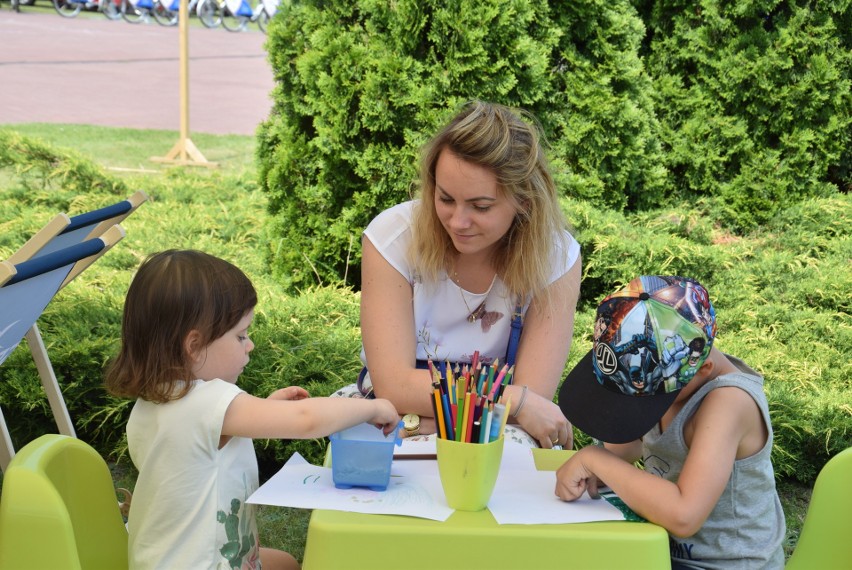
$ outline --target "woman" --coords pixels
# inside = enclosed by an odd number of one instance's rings
[[[396,205],[377,216],[364,232],[361,295],[362,357],[375,395],[391,400],[402,414],[410,414],[409,434],[432,433],[436,430],[430,401],[431,375],[421,367],[426,360],[469,363],[477,350],[483,363],[506,362],[513,313],[519,309],[524,322],[516,355],[513,383],[505,388],[500,401],[512,400],[510,423],[520,426],[506,436],[545,448],[573,445],[571,426],[552,400],[562,374],[569,351],[581,276],[580,247],[568,232],[537,129],[507,107],[475,101],[464,108],[426,146],[421,167],[421,200]]]

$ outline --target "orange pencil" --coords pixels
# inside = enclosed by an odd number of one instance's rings
[[[441,400],[440,389],[438,386],[433,389],[433,396],[437,412],[437,417],[435,418],[437,425],[438,436],[443,439],[447,439],[446,429],[444,421],[443,408]]]
[[[475,407],[478,395],[472,392],[468,394],[468,407],[466,433],[466,439],[462,441],[470,442],[472,441],[473,431],[473,427],[475,412]]]

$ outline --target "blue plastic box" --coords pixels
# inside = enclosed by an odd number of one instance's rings
[[[394,446],[400,446],[402,441],[398,433],[402,427],[401,421],[398,428],[387,436],[372,424],[363,423],[330,435],[331,447],[331,461],[333,480],[336,488],[366,487],[376,491],[385,491],[389,483]]]

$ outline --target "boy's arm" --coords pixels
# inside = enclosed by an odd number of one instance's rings
[[[597,447],[587,447],[575,454],[557,472],[556,495],[565,500],[573,500],[581,495],[589,479],[596,477],[607,484],[631,509],[650,521],[662,526],[675,536],[690,536],[699,530],[716,504],[728,481],[741,442],[748,438],[759,424],[755,422],[755,415],[760,419],[756,404],[745,392],[736,388],[720,388],[707,395],[692,420],[692,434],[690,450],[678,481],[674,483],[628,464],[611,452]]]
[[[625,461],[633,463],[642,458],[642,440],[637,440],[624,444],[620,444],[604,443],[604,447]]]

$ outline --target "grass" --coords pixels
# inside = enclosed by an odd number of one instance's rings
[[[177,140],[177,133],[169,131],[139,130],[71,125],[21,124],[8,127],[20,133],[41,139],[56,147],[71,149],[103,166],[133,189],[145,189],[153,197],[127,225],[129,237],[98,267],[120,262],[131,268],[148,252],[173,247],[193,247],[209,250],[236,260],[256,283],[261,297],[259,307],[267,307],[269,312],[261,318],[268,321],[268,328],[310,338],[317,335],[311,329],[299,330],[320,315],[329,317],[324,334],[329,337],[338,333],[338,328],[351,326],[352,316],[328,314],[325,304],[334,309],[338,307],[320,295],[306,295],[284,299],[274,279],[267,274],[262,251],[255,251],[265,240],[266,198],[257,188],[254,163],[255,139],[247,136],[194,135],[192,139],[208,159],[219,163],[219,169],[191,168],[180,169],[149,161],[151,156],[164,156]],[[309,510],[264,507],[258,520],[263,544],[289,551],[301,561],[304,550]],[[779,479],[778,487],[787,521],[788,533],[785,545],[788,554],[795,545],[809,501],[811,485],[791,479]],[[253,359],[257,364],[243,376],[265,377],[271,382],[281,382],[281,370],[294,369],[286,360],[267,362]],[[111,464],[116,485],[133,489],[136,473],[125,456]],[[322,364],[312,374],[328,377],[342,368],[338,363]],[[305,343],[295,343],[315,366],[316,354],[327,355],[330,351],[313,346],[314,353],[305,353]],[[121,282],[115,291],[123,291],[131,273],[119,267],[115,279]],[[68,209],[73,212],[85,211],[86,197],[80,195]],[[28,229],[38,229],[47,219],[26,219]],[[11,177],[9,173],[0,169],[0,190]],[[578,315],[577,328],[586,326],[589,314]],[[52,199],[48,191],[27,199]],[[279,351],[286,359],[293,350],[283,345]],[[281,338],[270,336],[269,345],[274,349]],[[109,302],[119,307],[122,299],[117,296]],[[814,231],[807,231],[809,244],[813,242]],[[600,220],[589,224],[601,230]],[[70,344],[69,340],[56,342],[60,346]],[[339,383],[346,378],[333,378],[332,383]],[[348,340],[342,339],[339,346],[346,346]],[[744,243],[732,247],[746,248]],[[318,394],[315,386],[308,389]]]

